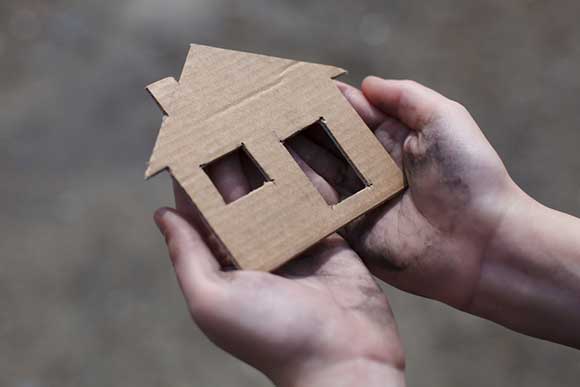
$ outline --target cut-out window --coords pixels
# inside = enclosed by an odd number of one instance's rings
[[[351,196],[369,185],[353,163],[347,156],[326,125],[325,120],[322,118],[316,122],[300,131],[283,142],[285,146],[300,167],[329,205],[335,204]],[[324,189],[316,176],[311,173],[313,171],[322,178],[333,188],[334,192]]]
[[[260,187],[266,182],[270,180],[264,171],[250,154],[243,144],[241,146],[221,157],[207,164],[201,166],[221,195],[226,205],[244,196]]]

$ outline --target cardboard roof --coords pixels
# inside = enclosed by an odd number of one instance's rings
[[[237,266],[245,269],[272,270],[365,212],[383,202],[403,188],[403,175],[385,150],[339,91],[332,79],[346,72],[340,68],[192,44],[179,82],[169,77],[147,87],[165,114],[161,128],[145,176],[150,177],[168,168],[197,206],[211,230],[215,233]],[[283,142],[298,131],[323,117],[331,135],[346,157],[363,177],[368,186],[333,207],[327,204],[285,148]],[[242,145],[270,179],[262,187],[227,205],[202,167]]]

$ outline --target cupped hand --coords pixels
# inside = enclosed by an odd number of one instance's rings
[[[459,104],[413,81],[386,80],[368,76],[360,90],[342,83],[337,83],[341,91],[405,173],[408,188],[397,197],[347,226],[341,233],[369,266],[374,274],[387,282],[404,290],[439,300],[462,309],[468,309],[477,290],[480,270],[486,251],[510,206],[519,196],[519,191],[510,178],[500,159],[466,109]],[[340,187],[354,181],[340,161],[322,149],[323,145],[313,139],[301,142],[294,150],[310,168],[306,172],[322,193],[332,200],[337,198],[336,191],[348,191],[350,187]]]
[[[175,272],[193,319],[213,342],[228,352],[262,371],[278,385],[354,385],[361,383],[368,385],[403,385],[404,356],[393,316],[387,299],[357,255],[339,235],[333,235],[274,273],[247,271],[223,271],[215,257],[204,241],[200,220],[189,198],[179,185],[174,184],[177,210],[165,208],[156,211],[155,220],[165,237]],[[250,189],[238,160],[231,156],[223,163],[227,167],[215,172],[214,180],[229,200],[237,199]]]

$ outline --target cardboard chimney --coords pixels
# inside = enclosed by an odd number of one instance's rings
[[[232,263],[239,268],[269,271],[278,267],[354,219],[385,201],[404,187],[403,175],[392,159],[341,93],[332,79],[344,74],[345,70],[334,67],[192,44],[179,82],[171,77],[161,80],[147,87],[165,114],[159,134],[145,174],[147,178],[167,169],[185,190],[202,215],[205,221],[227,252]],[[323,122],[325,131],[364,183],[362,189],[335,205],[328,205],[284,145],[287,139],[316,122]],[[205,169],[212,162],[239,149],[247,154],[264,176],[265,184],[231,203],[226,203]]]

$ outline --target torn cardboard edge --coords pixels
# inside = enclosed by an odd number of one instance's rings
[[[332,80],[346,72],[341,68],[192,44],[179,80],[165,78],[146,87],[165,115],[146,173],[147,179],[167,169],[188,194],[209,230],[215,234],[214,248],[219,247],[239,269],[273,270],[351,221],[385,201],[404,188],[403,174],[376,138],[340,92]],[[365,184],[364,188],[335,205],[329,205],[309,180],[283,143],[303,129],[319,121],[324,116],[324,128],[343,155]],[[241,147],[271,181],[235,201],[227,203],[203,168],[209,163]]]

